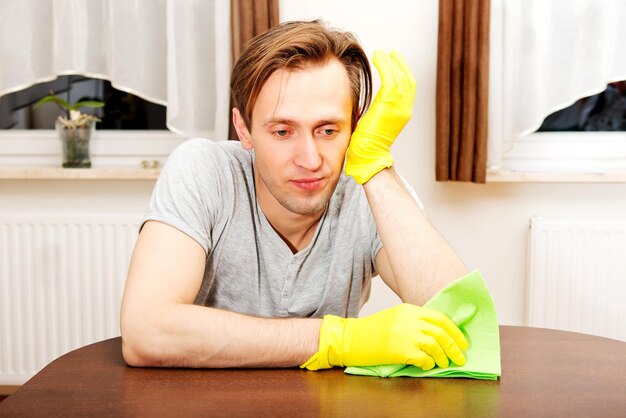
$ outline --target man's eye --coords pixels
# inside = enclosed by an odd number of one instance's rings
[[[320,132],[321,135],[325,137],[335,137],[338,131],[334,129],[328,128],[324,129],[323,128]]]
[[[288,130],[278,130],[274,132],[276,136],[281,137],[286,137],[288,134]]]

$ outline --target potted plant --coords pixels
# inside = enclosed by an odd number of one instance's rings
[[[90,151],[89,147],[91,136],[95,128],[95,123],[101,120],[93,115],[80,112],[79,107],[102,108],[105,102],[91,100],[81,101],[71,104],[51,92],[51,94],[40,99],[34,106],[35,109],[45,103],[52,102],[61,108],[64,112],[66,116],[60,116],[56,119],[55,126],[57,132],[62,143],[63,155],[63,168],[91,168]]]

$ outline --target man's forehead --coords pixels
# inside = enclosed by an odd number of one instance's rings
[[[296,122],[304,117],[310,119],[340,122],[346,120],[351,112],[352,104],[351,88],[345,67],[338,60],[334,59],[323,63],[296,70],[286,69],[279,69],[270,76],[261,89],[254,106],[253,119],[257,119],[262,124],[282,122]]]
[[[349,87],[349,80],[348,73],[344,65],[337,58],[330,58],[324,61],[308,63],[299,68],[281,68],[274,71],[262,86],[261,91],[269,84],[271,85],[280,84],[282,88],[293,85],[293,81],[303,81],[307,82],[316,76],[322,77],[317,87],[322,87],[326,85],[332,86],[336,89],[343,85]]]

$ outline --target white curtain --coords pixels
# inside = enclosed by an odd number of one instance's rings
[[[497,0],[492,2],[492,57],[490,81],[489,167],[499,167],[501,154],[511,147],[515,140],[537,130],[548,115],[572,104],[580,98],[604,91],[608,83],[626,79],[626,0]]]
[[[186,136],[211,136],[215,139],[227,139],[229,110],[230,46],[230,15],[229,0],[0,0],[0,96],[23,89],[40,82],[52,80],[62,74],[80,74],[85,76],[110,80],[114,87],[167,107],[167,125],[170,130]]]

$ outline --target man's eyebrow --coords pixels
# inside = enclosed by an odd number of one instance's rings
[[[266,127],[270,125],[280,124],[291,125],[298,125],[298,123],[294,120],[286,118],[271,118],[264,123],[263,126]],[[327,125],[332,124],[345,124],[347,119],[341,118],[327,118],[321,119],[315,122],[315,126]]]
[[[293,120],[285,118],[272,118],[268,120],[262,125],[265,127],[271,125],[279,124],[292,125],[297,124]]]
[[[332,124],[336,124],[340,125],[346,123],[346,119],[342,118],[330,118],[328,119],[322,119],[318,121],[316,125],[318,126]]]

